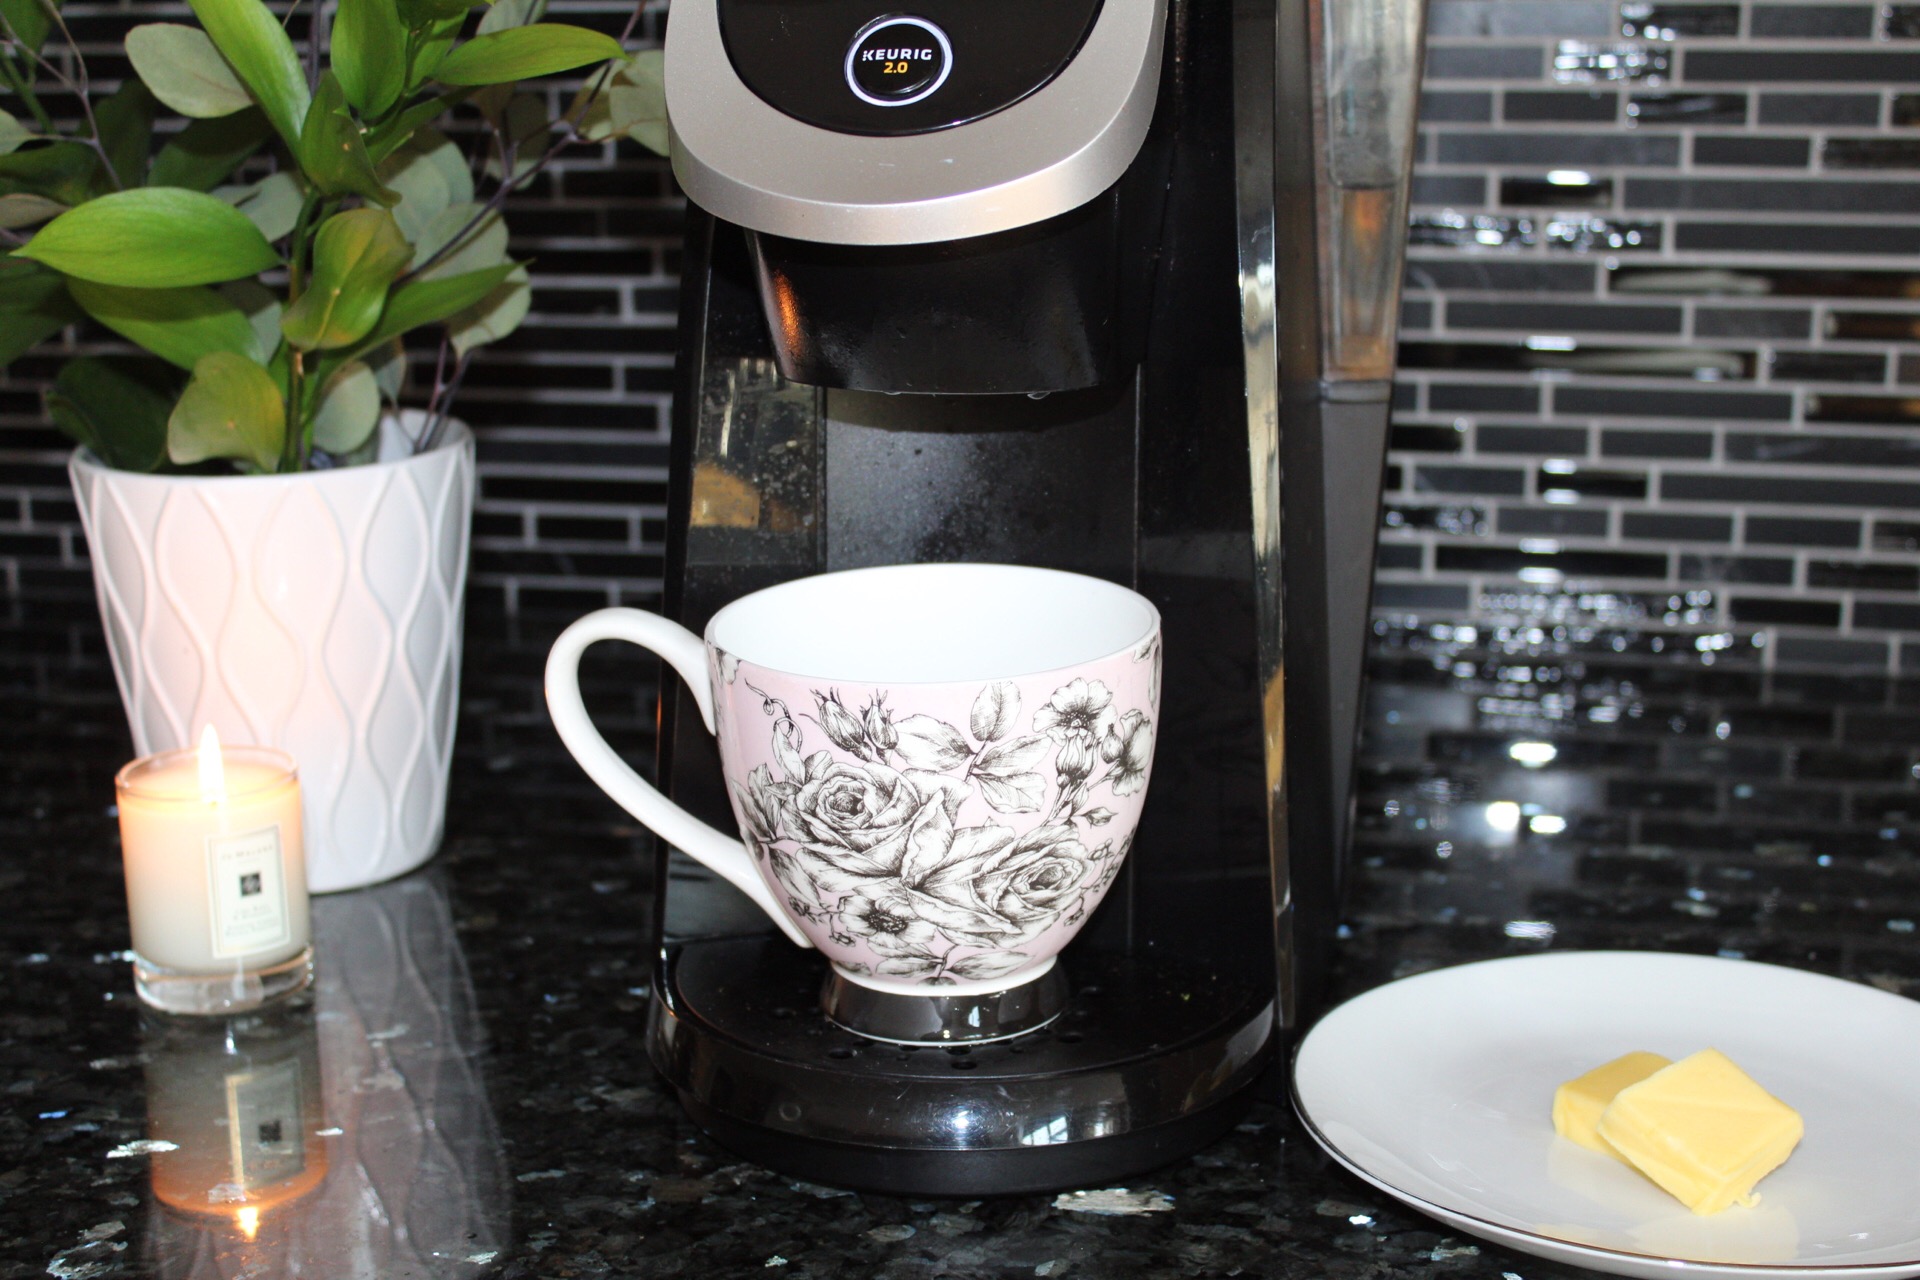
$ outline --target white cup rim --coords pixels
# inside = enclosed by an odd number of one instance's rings
[[[1089,575],[1061,570],[982,562],[925,562],[850,569],[806,576],[755,591],[720,608],[709,621],[703,637],[709,648],[756,668],[808,681],[923,686],[1041,677],[1139,651],[1160,631],[1161,617],[1150,600],[1127,587]],[[996,648],[994,634],[951,637],[944,654],[856,630],[831,645],[797,625],[775,626],[775,614],[784,607],[822,608],[856,599],[885,603],[895,629],[924,625],[925,619],[910,616],[962,587],[979,593],[991,585],[994,593],[987,603],[1010,618],[1022,606],[1048,611],[1048,628],[1023,632],[1022,647],[1034,656],[1013,661],[1011,642]]]

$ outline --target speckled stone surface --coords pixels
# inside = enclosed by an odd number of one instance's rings
[[[650,954],[644,838],[564,757],[546,726],[536,682],[550,628],[474,620],[448,845],[427,873],[319,902],[320,984],[302,1008],[218,1030],[157,1024],[132,999],[110,777],[130,750],[99,648],[75,653],[32,617],[0,627],[0,795],[0,1277],[818,1277],[1465,1276],[1551,1280],[1580,1273],[1453,1234],[1335,1169],[1281,1109],[1265,1105],[1212,1149],[1107,1196],[1029,1196],[967,1203],[903,1200],[806,1185],[741,1162],[696,1132],[657,1083],[640,1049]],[[1345,993],[1438,965],[1554,947],[1629,947],[1734,954],[1809,968],[1920,996],[1917,683],[1778,675],[1689,653],[1620,652],[1590,637],[1382,629],[1360,786],[1359,871],[1340,975]],[[251,1243],[218,1210],[225,1134],[207,1119],[239,1054],[264,1101],[294,1111],[307,1133],[293,1164],[317,1172],[316,1190],[263,1214]],[[612,735],[642,753],[651,712],[642,669],[602,658],[586,674]],[[1550,742],[1555,759],[1531,769],[1514,759],[1514,742]],[[279,1087],[316,1063],[318,1088]]]

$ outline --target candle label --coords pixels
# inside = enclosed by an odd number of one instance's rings
[[[250,1194],[298,1175],[306,1166],[300,1065],[297,1061],[288,1061],[226,1076],[229,1151],[233,1183],[243,1192]]]
[[[213,952],[215,958],[239,957],[292,941],[286,897],[279,824],[274,824],[248,833],[206,837]]]

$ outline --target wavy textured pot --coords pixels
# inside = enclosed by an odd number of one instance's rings
[[[440,844],[456,714],[462,616],[474,479],[473,437],[455,423],[435,450],[414,456],[405,432],[420,430],[420,414],[383,422],[380,461],[362,466],[282,476],[178,476],[137,474],[109,469],[81,449],[68,467],[84,524],[111,656],[136,749],[142,754],[191,745],[208,722],[226,739],[286,749],[298,762],[303,788],[310,889],[320,893],[383,881],[421,865]]]

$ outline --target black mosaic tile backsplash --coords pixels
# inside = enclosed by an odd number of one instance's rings
[[[1920,219],[1920,5],[1842,2],[1649,3],[1644,0],[1433,0],[1404,317],[1406,339],[1375,607],[1393,622],[1601,627],[1633,653],[1669,646],[1741,663],[1920,667]],[[472,574],[476,605],[507,611],[657,600],[681,203],[661,160],[625,144],[575,152],[513,209],[517,252],[537,259],[533,317],[470,374],[461,409],[481,437],[481,491]],[[43,423],[38,396],[55,363],[28,358],[0,377],[0,594],[8,600],[91,597],[60,441]],[[117,75],[116,41],[132,22],[186,17],[184,3],[68,3],[97,76]],[[551,0],[555,17],[616,30],[630,10],[616,0]],[[649,0],[644,34],[658,40],[667,4]]]
[[[1414,571],[1403,554],[1382,562],[1376,609],[1401,622],[1516,626],[1550,609],[1564,627],[1591,626],[1655,578],[1689,604],[1663,641],[1727,663],[1899,666],[1920,656],[1920,523],[1920,273],[1920,90],[1920,7],[1839,2],[1619,3],[1604,23],[1583,3],[1524,12],[1525,30],[1461,0],[1434,0],[1433,51],[1444,52],[1415,203],[1402,381],[1420,392],[1405,420],[1457,428],[1444,458],[1396,436],[1394,460],[1410,495],[1480,495],[1499,504],[1495,520],[1388,524],[1386,543],[1428,547]],[[1502,69],[1466,75],[1455,61],[1470,29],[1499,37]],[[1571,217],[1636,233],[1632,245],[1547,230]],[[1529,45],[1538,49],[1538,74],[1520,75]]]

